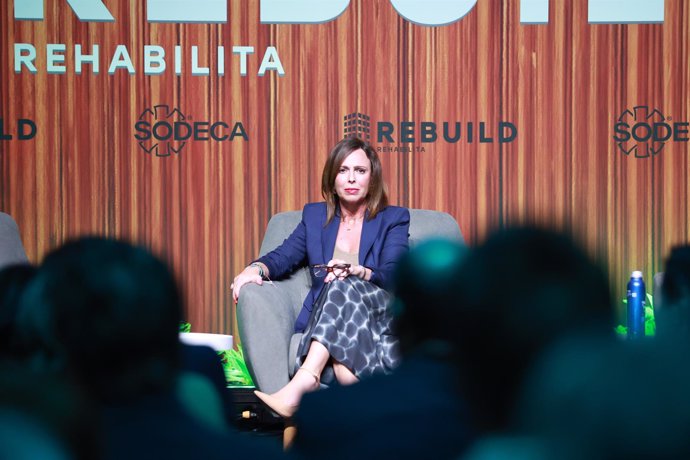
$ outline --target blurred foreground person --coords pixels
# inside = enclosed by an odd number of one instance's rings
[[[690,246],[680,246],[673,248],[666,262],[661,285],[661,291],[655,303],[655,315],[658,337],[663,340],[675,341],[682,340],[690,343]]]
[[[470,253],[459,276],[462,299],[462,331],[458,334],[459,366],[463,370],[460,389],[471,403],[472,422],[482,435],[497,435],[510,430],[515,402],[527,373],[539,355],[554,343],[571,335],[611,335],[613,320],[609,289],[603,271],[586,256],[568,237],[545,230],[530,228],[514,228],[491,235],[487,241]]]
[[[620,342],[589,339],[562,343],[545,356],[528,379],[518,417],[519,431],[553,445],[557,445],[573,459],[576,452],[582,460],[652,459],[668,460],[690,458],[690,372],[685,354],[668,346],[668,342]]]
[[[29,335],[43,340],[46,366],[73,376],[103,408],[105,459],[196,458],[215,459],[253,455],[264,459],[282,455],[275,445],[275,451],[255,440],[226,432],[215,431],[191,418],[178,401],[175,391],[179,376],[180,352],[178,333],[182,310],[181,299],[172,275],[163,263],[144,250],[122,242],[96,238],[85,238],[67,244],[48,255],[24,295],[20,309],[20,320],[26,324],[25,330],[34,329]]]
[[[401,365],[390,375],[375,375],[356,385],[336,387],[328,391],[306,394],[296,415],[297,435],[294,447],[297,453],[309,458],[349,459],[412,458],[456,458],[468,444],[472,434],[466,419],[467,410],[457,392],[458,382],[455,355],[454,337],[464,328],[460,325],[457,279],[467,249],[454,242],[436,240],[422,243],[401,258],[395,277],[393,309],[395,334],[399,337],[402,357]]]
[[[17,315],[19,308],[19,304],[23,291],[36,273],[36,268],[28,264],[18,264],[14,265],[10,265],[0,269],[0,360],[9,360],[14,361],[22,358],[22,352],[17,347]]]
[[[81,394],[80,389],[55,375],[45,373],[40,375],[18,366],[15,362],[1,362],[0,368],[0,459],[25,460],[41,459],[46,460],[61,459],[94,460],[101,458],[100,433],[95,411],[90,401]]]

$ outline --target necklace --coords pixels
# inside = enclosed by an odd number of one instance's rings
[[[353,229],[355,224],[359,221],[363,219],[364,215],[363,214],[359,216],[353,216],[348,218],[344,217],[341,218],[341,224],[345,224],[345,230],[349,232]]]

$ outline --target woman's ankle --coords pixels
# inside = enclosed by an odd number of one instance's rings
[[[299,387],[305,392],[310,392],[319,389],[320,385],[320,381],[317,374],[313,372],[309,369],[304,367],[300,367],[297,371],[293,378],[294,381],[299,382]]]
[[[297,372],[302,371],[303,376],[306,380],[310,382],[312,387],[316,388],[320,388],[320,374],[311,369],[305,366],[301,366]]]

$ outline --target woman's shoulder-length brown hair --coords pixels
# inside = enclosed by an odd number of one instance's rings
[[[330,223],[338,208],[338,197],[335,191],[335,180],[342,164],[347,156],[354,151],[360,149],[364,151],[371,164],[371,174],[368,192],[366,199],[367,203],[368,219],[374,218],[378,212],[388,206],[388,199],[386,187],[383,181],[383,174],[380,160],[375,150],[368,142],[356,137],[350,137],[342,140],[333,147],[323,168],[321,191],[327,205],[327,217],[326,224]]]

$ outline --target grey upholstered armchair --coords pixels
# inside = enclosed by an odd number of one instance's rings
[[[302,268],[293,273],[290,277],[273,282],[274,286],[265,283],[261,286],[254,284],[246,284],[240,292],[237,308],[239,331],[248,367],[256,386],[262,391],[269,393],[275,392],[287,383],[294,372],[297,350],[301,334],[294,334],[294,322],[310,287],[311,279],[307,268]],[[458,225],[454,218],[448,214],[435,211],[412,209],[410,213],[410,246],[422,240],[434,237],[450,239],[463,242],[463,238]],[[282,243],[297,226],[301,218],[301,211],[292,211],[277,214],[270,219],[260,250],[260,255],[264,255]]]
[[[18,227],[15,221],[10,215],[0,212],[0,269],[12,264],[28,263],[27,257],[21,239]]]

